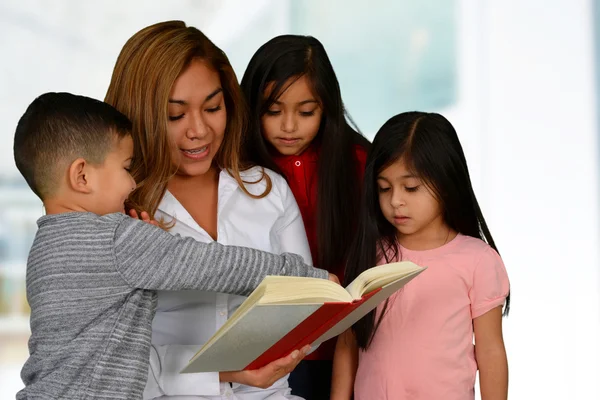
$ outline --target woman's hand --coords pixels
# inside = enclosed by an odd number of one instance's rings
[[[306,345],[303,349],[294,351],[286,357],[274,361],[259,369],[254,370],[231,372],[221,372],[219,376],[221,382],[235,382],[246,385],[266,389],[273,385],[275,382],[291,372],[310,350],[310,346]]]
[[[340,284],[340,282],[337,276],[334,274],[329,273],[328,280],[332,281],[338,284]]]
[[[142,211],[139,216],[137,212],[135,209],[130,209],[128,214],[131,218],[138,219],[142,220],[142,221],[158,227],[159,225],[157,221],[153,219],[152,218],[151,220],[149,215],[146,211]]]

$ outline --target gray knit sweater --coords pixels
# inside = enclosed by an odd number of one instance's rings
[[[157,299],[155,290],[171,290],[194,289],[248,295],[266,275],[288,275],[327,278],[327,272],[307,266],[295,255],[275,255],[247,248],[202,243],[172,235],[151,225],[121,214],[100,215],[74,212],[41,217],[38,222],[38,230],[28,258],[26,283],[28,300],[31,307],[31,337],[29,343],[30,356],[20,373],[26,387],[16,395],[18,399],[141,399],[148,373],[151,326]]]

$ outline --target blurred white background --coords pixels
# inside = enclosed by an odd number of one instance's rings
[[[391,115],[414,109],[443,112],[456,127],[466,152],[476,192],[511,277],[513,306],[510,317],[504,321],[506,344],[510,359],[510,399],[600,399],[600,304],[599,133],[600,13],[598,0],[419,0],[328,0],[242,0],[116,1],[88,2],[69,0],[40,1],[4,0],[0,4],[0,260],[0,398],[11,398],[23,386],[18,373],[27,356],[28,308],[24,292],[24,268],[28,249],[36,229],[35,221],[43,212],[40,202],[30,192],[15,168],[11,148],[16,123],[30,101],[46,91],[68,91],[103,99],[119,50],[130,36],[148,24],[179,18],[203,31],[227,53],[240,79],[254,50],[275,35],[286,33],[312,34],[324,43],[339,77],[346,106],[358,126],[370,138]]]

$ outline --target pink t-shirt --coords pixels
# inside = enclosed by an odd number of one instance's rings
[[[503,262],[499,256],[491,247],[481,240],[459,234],[455,239],[441,247],[425,251],[412,251],[401,247],[401,258],[429,268],[390,298],[388,309],[367,352],[360,351],[358,369],[355,384],[355,400],[387,399],[394,400],[474,400],[474,386],[477,368],[474,350],[472,320],[503,304],[509,290],[509,282]]]

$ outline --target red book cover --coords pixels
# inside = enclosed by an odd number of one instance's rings
[[[260,368],[276,360],[286,356],[296,349],[300,349],[304,346],[312,343],[321,336],[374,295],[382,289],[377,289],[364,296],[364,297],[351,303],[333,302],[324,303],[316,312],[311,315],[260,356],[244,368],[246,370],[252,370]]]

